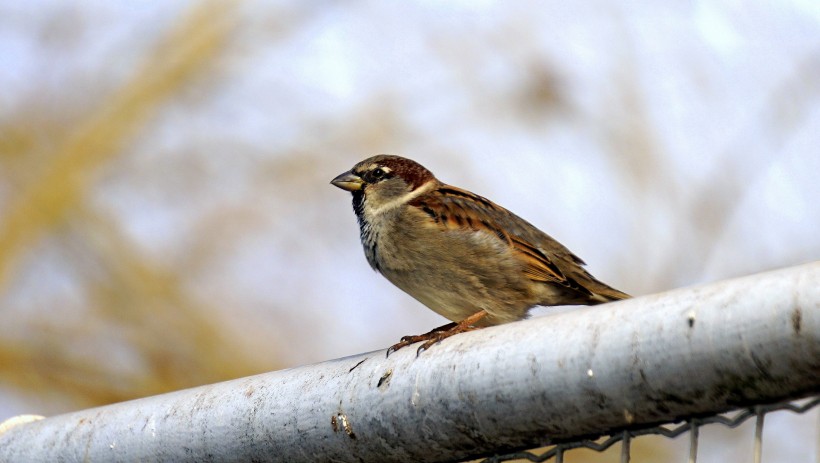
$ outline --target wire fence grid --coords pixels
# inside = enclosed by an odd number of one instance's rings
[[[798,414],[804,414],[820,405],[820,395],[806,400],[789,401],[766,405],[761,405],[705,417],[689,417],[679,424],[671,423],[646,428],[625,430],[611,435],[600,443],[599,440],[581,440],[557,444],[541,452],[525,451],[494,456],[484,459],[479,463],[496,463],[512,461],[524,461],[540,463],[553,460],[557,463],[563,463],[565,453],[571,450],[583,448],[601,453],[620,442],[621,446],[620,463],[631,463],[631,445],[634,438],[649,435],[656,435],[673,439],[689,431],[689,449],[687,463],[697,463],[698,446],[701,426],[713,424],[717,424],[734,429],[755,416],[755,427],[753,443],[753,463],[762,463],[763,433],[765,417],[768,413],[787,411]],[[818,436],[817,451],[820,459],[820,436]]]

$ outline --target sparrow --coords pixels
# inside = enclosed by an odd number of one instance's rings
[[[533,306],[592,305],[631,297],[599,281],[583,268],[584,262],[560,243],[528,222],[508,210],[477,194],[441,182],[429,170],[413,160],[393,155],[377,155],[357,163],[352,169],[337,176],[329,183],[351,193],[365,255],[371,267],[396,286],[429,308],[453,322],[421,335],[406,336],[387,350],[387,355],[408,345],[424,341],[417,351],[417,355],[446,338],[462,332],[524,319]]]

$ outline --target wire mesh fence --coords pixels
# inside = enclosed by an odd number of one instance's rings
[[[674,439],[688,432],[689,442],[688,458],[684,461],[691,463],[697,463],[701,427],[708,425],[720,425],[730,428],[736,428],[751,418],[755,418],[754,438],[750,445],[753,449],[753,463],[762,463],[763,433],[765,418],[767,414],[786,411],[802,415],[820,405],[820,396],[803,401],[789,401],[766,405],[760,405],[727,413],[708,416],[690,417],[679,424],[671,423],[656,426],[626,430],[611,435],[604,440],[583,440],[561,443],[539,451],[523,451],[494,456],[481,460],[481,463],[496,463],[513,461],[542,462],[554,461],[558,463],[563,463],[565,453],[574,449],[584,448],[598,452],[604,452],[620,442],[621,446],[620,463],[632,462],[630,449],[634,438],[650,435],[656,435]],[[816,452],[820,457],[820,436],[817,436]]]

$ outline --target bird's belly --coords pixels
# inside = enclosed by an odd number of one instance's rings
[[[427,274],[422,270],[411,274],[397,274],[385,272],[384,276],[396,286],[438,314],[452,321],[460,321],[490,305],[488,300],[478,301],[471,300],[463,295],[461,290],[464,285],[452,281],[452,277],[445,279],[433,272]]]
[[[497,238],[478,235],[469,240],[459,236],[449,240],[446,234],[441,234],[425,243],[406,242],[401,246],[392,246],[388,243],[380,243],[379,250],[390,255],[380,255],[379,271],[392,283],[437,313],[452,321],[460,321],[482,309],[490,313],[485,324],[492,325],[523,319],[529,308],[537,304],[537,298],[533,291],[533,282],[524,277],[520,264],[509,255],[506,247],[494,242]]]

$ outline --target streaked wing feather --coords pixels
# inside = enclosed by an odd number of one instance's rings
[[[461,228],[465,224],[475,230],[485,230],[508,244],[513,252],[525,265],[524,275],[534,281],[558,284],[577,289],[579,284],[567,278],[555,262],[547,256],[547,252],[555,252],[559,258],[564,258],[579,264],[583,262],[557,242],[524,220],[485,198],[459,188],[444,185],[438,189],[415,199],[410,205],[418,208],[430,216],[441,227],[451,229]]]
[[[567,279],[556,265],[542,252],[517,236],[511,237],[513,250],[515,251],[518,257],[526,263],[525,274],[531,279],[535,281],[562,283]]]

